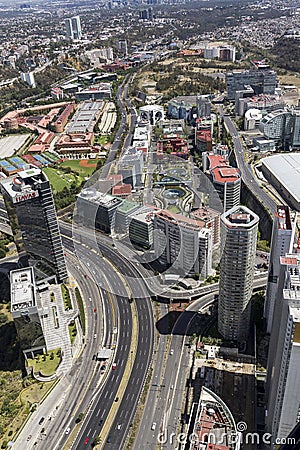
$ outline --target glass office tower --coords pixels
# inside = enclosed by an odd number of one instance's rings
[[[48,179],[41,169],[31,167],[1,181],[1,187],[7,210],[9,219],[18,251],[21,264],[24,266],[28,265],[29,259],[40,262],[45,269],[47,274],[52,275],[56,275],[58,281],[61,282],[67,278],[67,272],[60,233],[50,184]]]

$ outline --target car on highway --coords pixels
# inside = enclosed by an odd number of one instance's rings
[[[70,431],[70,427],[68,427],[65,432],[66,435],[68,435]]]
[[[170,351],[170,355],[173,355],[174,354],[174,350],[172,348]]]
[[[94,334],[94,339],[96,339],[97,338],[97,334]]]
[[[109,435],[106,442],[109,443],[111,442],[112,437],[113,436]]]
[[[117,427],[118,430],[120,430],[122,426],[122,424],[118,424]]]
[[[117,366],[116,362],[115,361],[112,365],[112,370],[116,370]]]
[[[151,429],[153,432],[156,428],[156,422],[153,422],[151,428]]]
[[[45,418],[43,416],[39,421],[39,425],[40,425],[44,422]]]
[[[84,442],[84,445],[87,445],[89,441],[89,438],[87,437]]]
[[[101,426],[102,426],[102,425],[104,421],[104,420],[105,419],[101,418],[98,425]]]

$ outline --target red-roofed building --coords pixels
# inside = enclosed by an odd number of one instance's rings
[[[22,159],[28,163],[36,166],[37,167],[42,167],[43,165],[43,164],[35,159],[32,155],[28,154],[27,154],[23,156],[22,155]]]
[[[63,110],[55,122],[52,123],[51,126],[53,129],[53,131],[58,132],[58,133],[63,132],[65,126],[71,114],[75,111],[76,106],[75,102],[68,104]]]
[[[45,131],[44,133],[40,134],[40,136],[36,139],[35,144],[41,144],[45,145],[46,148],[49,148],[50,144],[54,137],[54,133],[50,131]]]
[[[240,204],[241,175],[239,169],[230,166],[228,160],[224,158],[224,156],[217,154],[209,154],[203,153],[203,171],[211,180],[223,204],[224,212]]]
[[[239,450],[240,446],[240,442],[239,439],[231,439],[231,437],[237,435],[237,429],[235,421],[230,410],[224,402],[214,392],[203,386],[201,390],[192,436],[194,437],[191,441],[189,448],[191,450]]]
[[[206,152],[211,152],[212,150],[212,140],[211,131],[209,130],[199,130],[201,131],[196,131],[196,146],[198,151],[201,152],[208,151]]]
[[[44,144],[36,143],[32,145],[31,145],[28,150],[29,153],[42,153],[46,150],[46,146]]]
[[[188,144],[186,139],[181,137],[175,136],[159,140],[157,143],[157,157],[158,157],[162,156],[164,152],[165,153],[180,157],[184,159],[188,159],[189,154],[188,149]]]
[[[125,198],[129,195],[131,194],[132,189],[130,184],[126,184],[122,183],[123,184],[118,184],[113,187],[112,190],[112,195],[115,196],[123,198]]]

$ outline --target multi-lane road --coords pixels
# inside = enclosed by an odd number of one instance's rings
[[[188,331],[191,323],[200,310],[204,309],[214,301],[218,288],[216,287],[214,291],[194,301],[179,317],[172,329],[170,342],[167,345],[165,339],[168,334],[167,330],[159,330],[165,334],[160,335],[160,340],[158,348],[161,352],[157,357],[147,401],[145,405],[143,415],[134,445],[133,450],[158,448],[159,444],[164,449],[174,449],[174,440],[169,439],[180,430],[182,418],[182,408],[186,393],[186,381],[188,377],[188,371],[190,367],[190,351],[188,343],[189,335]],[[254,280],[254,289],[260,289],[266,286],[266,273]]]
[[[130,373],[128,383],[125,387],[123,398],[118,399],[117,403],[121,403],[110,427],[109,436],[109,445],[113,450],[122,448],[132,421],[151,359],[153,350],[154,324],[151,304],[148,292],[145,284],[135,269],[121,256],[107,246],[99,244],[99,254],[94,248],[94,241],[90,239],[90,248],[87,236],[84,241],[85,245],[75,249],[82,264],[88,264],[92,271],[95,282],[102,285],[103,279],[103,264],[107,259],[111,260],[128,279],[134,280],[136,291],[138,288],[139,296],[134,301],[134,305],[138,322],[138,328],[137,343],[134,356],[131,354],[130,345],[132,325],[130,297],[127,293],[122,280],[116,283],[116,273],[111,266],[106,275],[110,282],[112,293],[114,288],[120,290],[120,283],[125,290],[123,296],[117,296],[119,311],[119,341],[114,358],[117,367],[108,378],[102,390],[95,400],[89,415],[79,433],[73,447],[77,449],[86,448],[84,443],[86,439],[93,439],[100,435],[106,419],[113,403],[116,399],[116,395],[124,373],[126,362],[130,360]],[[70,248],[73,244],[70,238],[63,236],[63,243]],[[77,253],[80,248],[80,254]],[[104,439],[108,437],[103,435]]]
[[[224,115],[223,107],[220,105],[218,105],[218,109],[220,116],[224,118],[224,123],[228,132],[230,133],[234,147],[235,156],[238,168],[241,170],[241,176],[243,181],[250,191],[255,195],[258,200],[269,212],[273,216],[276,210],[276,203],[260,185],[257,181],[249,165],[246,161],[244,155],[244,147],[238,131],[235,124],[230,117]]]

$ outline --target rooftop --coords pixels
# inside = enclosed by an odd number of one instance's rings
[[[226,183],[233,182],[239,179],[240,177],[240,171],[239,169],[228,166],[229,167],[216,167],[211,170],[211,173],[215,182],[222,183]]]
[[[86,188],[88,189],[83,189],[78,196],[78,198],[80,198],[95,204],[99,206],[102,206],[107,208],[116,207],[122,203],[122,200],[119,199],[108,194],[107,194],[100,192],[93,188]]]
[[[127,213],[131,211],[136,209],[138,205],[136,203],[126,200],[125,199],[119,207],[118,206],[118,211],[122,213]]]
[[[261,160],[263,166],[267,168],[279,182],[290,194],[296,201],[300,203],[300,153],[285,153],[283,154],[279,154],[267,157]]]
[[[201,220],[189,218],[181,215],[179,214],[173,213],[167,210],[161,210],[157,212],[156,211],[155,216],[159,219],[161,219],[170,223],[174,223],[178,226],[182,227],[196,231],[200,231],[205,225],[205,222]]]
[[[47,179],[44,173],[40,169],[33,167],[25,170],[19,171],[16,175],[8,177],[2,180],[1,179],[1,184],[4,189],[7,193],[12,199],[14,203],[18,203],[18,202],[39,196],[37,186],[35,186],[36,182],[41,180],[46,181]]]
[[[277,212],[275,213],[275,217],[277,217],[277,225],[278,229],[283,230],[291,230],[292,228],[289,210],[290,209],[286,206],[277,206]]]
[[[252,211],[246,207],[241,205],[232,208],[222,214],[221,218],[223,222],[228,228],[247,229],[251,228],[259,222],[259,217]]]
[[[207,157],[209,161],[210,166],[208,167],[212,168],[224,166],[228,166],[228,163],[222,155],[218,155],[214,154],[215,155],[207,155]]]
[[[198,449],[205,450],[235,450],[239,448],[239,441],[234,439],[230,439],[230,436],[237,433],[235,421],[228,407],[216,394],[205,387],[202,387],[197,410],[193,434],[198,439],[193,439],[190,446],[190,450],[194,450]]]
[[[11,294],[11,308],[12,312],[14,311],[25,310],[31,307],[35,306],[35,288],[33,271],[34,270],[30,267],[22,269],[14,270],[10,272]]]

